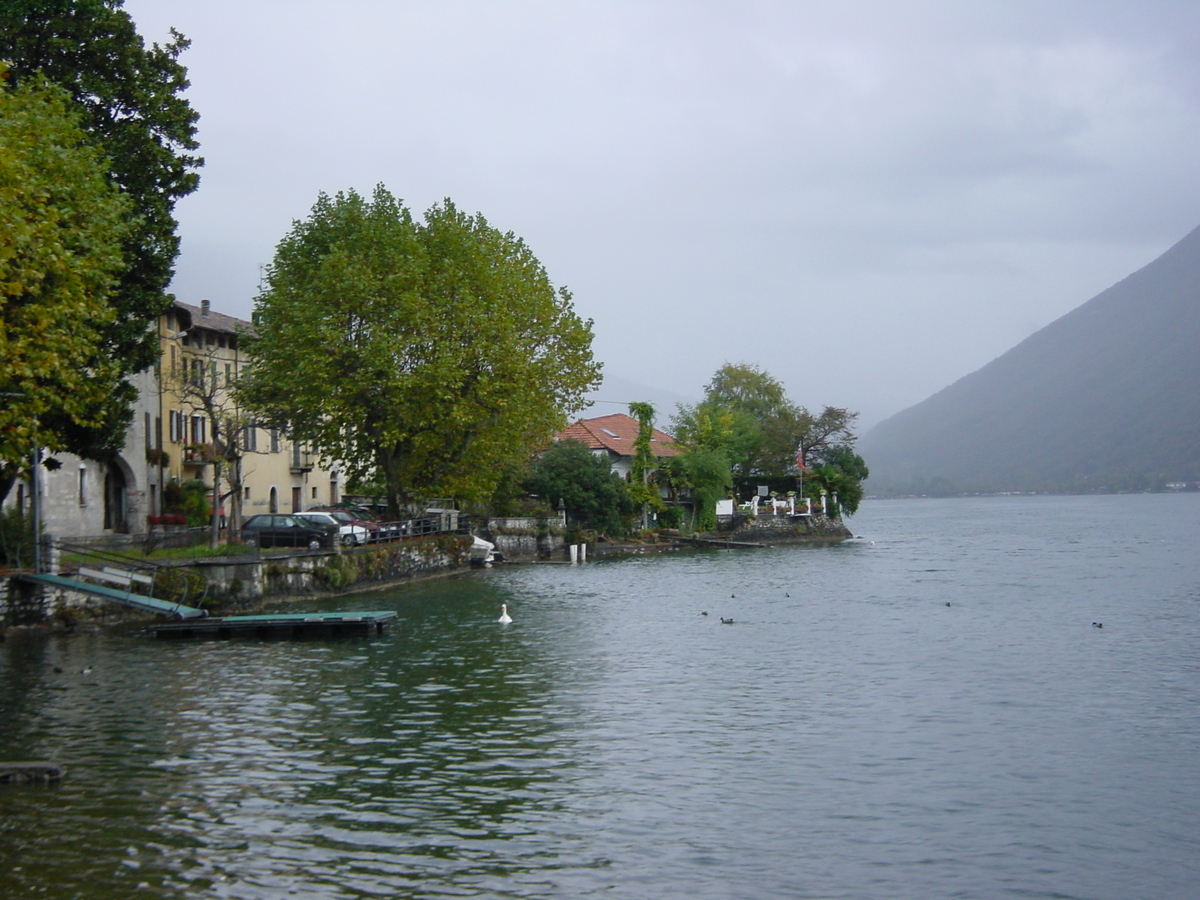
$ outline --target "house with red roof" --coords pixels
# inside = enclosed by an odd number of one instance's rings
[[[607,457],[613,471],[628,482],[633,467],[634,444],[638,434],[639,424],[637,420],[626,414],[613,414],[595,418],[578,420],[557,435],[554,440],[576,440],[588,447],[594,455]],[[651,439],[651,453],[657,460],[677,456],[682,452],[672,436],[658,429],[653,429]]]

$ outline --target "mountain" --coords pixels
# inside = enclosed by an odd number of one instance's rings
[[[1156,260],[1039,331],[987,365],[922,402],[878,424],[860,439],[859,450],[871,469],[870,491],[881,493],[947,493],[981,491],[1106,491],[1155,488],[1167,482],[1200,480],[1200,231],[1198,227]]]

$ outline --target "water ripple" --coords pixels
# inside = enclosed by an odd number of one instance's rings
[[[507,897],[695,898],[862,897],[1184,898],[1195,895],[1197,844],[1192,818],[1200,795],[1200,562],[1194,542],[1200,520],[1195,498],[1026,498],[865,505],[856,527],[876,542],[759,551],[694,553],[574,566],[511,567],[364,597],[362,606],[395,608],[401,618],[391,635],[367,641],[161,644],[136,636],[114,634],[9,640],[0,654],[4,754],[63,759],[71,771],[60,787],[0,791],[0,897],[214,897],[218,898]],[[493,620],[502,601],[517,621],[502,629]],[[1095,528],[1119,509],[1124,531]]]

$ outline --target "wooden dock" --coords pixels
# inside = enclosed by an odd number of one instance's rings
[[[151,626],[151,630],[159,639],[214,638],[247,637],[265,639],[300,639],[313,637],[366,636],[381,634],[396,615],[395,611],[355,611],[332,613],[305,613],[278,615],[251,615],[194,619]]]

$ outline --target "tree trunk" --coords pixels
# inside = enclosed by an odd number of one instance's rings
[[[240,527],[242,522],[242,507],[243,483],[241,467],[242,459],[240,455],[233,457],[230,461],[230,505],[227,523],[228,534],[232,536]]]
[[[213,502],[210,544],[211,549],[216,550],[219,545],[221,498],[220,496],[221,467],[219,454],[213,453],[213,487],[212,498]]]
[[[400,519],[400,489],[398,469],[395,460],[399,453],[380,448],[377,453],[378,467],[384,479],[388,518],[395,519]]]

